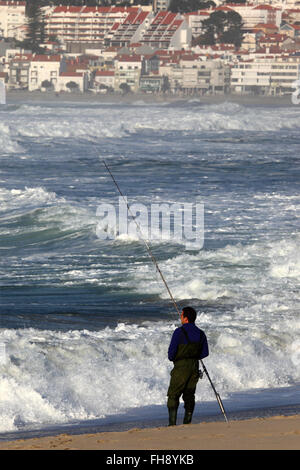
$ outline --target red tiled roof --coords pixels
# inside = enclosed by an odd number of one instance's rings
[[[83,72],[65,71],[67,72],[62,72],[61,71],[60,76],[69,77],[81,77],[83,76]]]
[[[270,5],[259,5],[253,8],[256,10],[276,10],[275,8]]]
[[[255,28],[261,28],[276,29],[277,31],[278,27],[275,24],[269,23],[260,23],[256,25]]]
[[[131,55],[125,55],[125,54],[117,57],[118,61],[123,62],[140,62],[141,60],[141,55],[135,55],[129,56]]]
[[[216,8],[215,7],[215,11],[232,11],[232,8],[230,8],[227,6],[220,6]]]
[[[113,71],[102,71],[98,70],[97,72],[96,70],[96,76],[114,76],[115,74],[115,72]]]
[[[54,9],[53,13],[69,13],[67,12],[74,13],[79,13],[82,9],[82,7],[80,6],[58,6]]]
[[[148,12],[141,12],[136,18],[134,22],[135,24],[138,23],[142,23],[146,18],[149,14]]]
[[[32,60],[33,61],[54,62],[60,62],[61,60],[61,56],[59,55],[48,55],[36,54],[38,55],[33,55]]]

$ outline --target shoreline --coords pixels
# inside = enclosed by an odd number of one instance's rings
[[[73,435],[65,433],[59,435],[0,442],[0,450],[128,450],[266,450],[299,450],[300,444],[300,414],[288,416],[279,415],[265,418],[258,418],[225,422],[204,422],[196,424],[158,427],[154,428],[132,428],[126,431],[117,431],[94,433],[88,433]]]
[[[32,92],[24,91],[11,91],[7,93],[7,105],[22,102],[30,103],[45,102],[65,103],[63,102],[106,104],[138,104],[142,103],[154,105],[168,103],[166,104],[187,103],[212,104],[233,103],[252,106],[257,105],[266,106],[264,105],[277,106],[289,106],[297,108],[297,105],[293,104],[290,95],[286,96],[266,96],[228,95],[191,96],[169,95],[161,95],[138,93],[134,94],[132,93],[124,95],[118,94],[71,93],[64,92],[60,94],[52,92],[44,92],[36,91]]]

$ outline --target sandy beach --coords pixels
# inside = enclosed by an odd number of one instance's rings
[[[148,94],[142,93],[129,93],[124,95],[115,93],[111,94],[106,94],[87,92],[83,93],[77,92],[67,93],[69,92],[60,93],[33,91],[35,92],[21,91],[11,91],[7,93],[7,104],[13,104],[17,102],[77,102],[75,103],[84,102],[98,104],[105,104],[109,103],[118,104],[133,104],[137,103],[154,104],[168,103],[187,102],[191,102],[196,101],[205,104],[220,104],[226,102],[236,103],[242,105],[251,105],[290,106],[296,107],[292,102],[290,95],[276,97],[272,96],[230,95],[231,94],[221,95],[193,96]]]
[[[300,415],[280,416],[232,421],[228,424],[224,422],[210,422],[197,424],[181,425],[174,427],[163,427],[144,429],[135,428],[122,432],[105,432],[92,434],[72,435],[64,434],[46,437],[26,439],[0,443],[0,450],[300,450]]]

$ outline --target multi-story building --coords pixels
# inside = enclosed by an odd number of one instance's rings
[[[58,6],[46,15],[46,32],[49,37],[54,36],[63,41],[69,43],[96,43],[108,46],[114,46],[121,47],[130,43],[134,43],[141,42],[156,47],[180,49],[189,46],[192,38],[191,29],[186,20],[179,14],[170,13],[169,11],[161,11],[155,15],[151,12],[145,11],[137,7],[102,7]]]
[[[115,62],[115,78],[114,85],[116,91],[120,91],[122,87],[120,87],[123,83],[129,86],[131,91],[135,92],[138,91],[142,67],[142,57],[139,55],[124,55],[117,58]]]
[[[247,30],[255,28],[257,24],[271,24],[276,25],[277,29],[280,26],[282,17],[282,8],[276,8],[270,5],[261,5],[253,6],[253,4],[245,4],[227,4],[227,7],[236,12],[242,17],[243,25],[243,29]]]
[[[60,73],[66,71],[66,62],[64,58],[60,55],[39,55],[35,54],[32,58],[30,62],[29,70],[28,85],[28,90],[33,91],[41,88],[42,84],[45,80],[49,81],[53,86],[55,88]]]
[[[129,14],[125,20],[121,23],[115,23],[112,29],[113,33],[109,39],[109,43],[113,46],[117,46],[122,47],[127,45],[130,43],[138,43],[149,26],[151,21],[153,18],[153,14],[149,12],[140,11],[136,11]]]
[[[153,3],[153,10],[156,12],[160,11],[164,11],[168,10],[171,0],[154,0]]]
[[[286,22],[293,23],[300,22],[300,5],[297,6],[299,7],[292,8],[288,8],[284,10],[283,17]]]
[[[29,71],[30,65],[32,58],[32,54],[17,54],[10,60],[9,67],[9,84],[10,88],[28,88],[29,78]]]
[[[250,93],[273,95],[291,93],[293,89],[293,83],[300,78],[300,57],[281,57],[272,58],[268,57],[258,58],[246,61],[240,61],[232,66],[231,75],[231,88],[233,92],[241,94]]]
[[[193,57],[183,57],[178,59],[177,62],[163,64],[160,68],[160,75],[168,77],[171,91],[175,93],[179,91],[188,94],[193,94],[197,93],[204,94],[208,93],[212,94],[219,93],[225,93],[229,91],[230,83],[230,67],[220,60],[198,60]]]
[[[58,76],[56,81],[53,85],[56,92],[67,92],[76,91],[83,92],[87,90],[89,81],[88,77],[88,73],[85,71],[71,71],[65,70],[67,71],[61,71]]]
[[[202,10],[198,12],[186,13],[184,16],[187,22],[189,27],[191,28],[191,32],[193,37],[197,37],[203,33],[203,28],[202,24],[204,20],[208,19],[210,17],[211,11],[207,10]]]
[[[23,40],[26,30],[26,18],[25,14],[26,2],[24,1],[0,1],[0,37],[7,38],[14,38],[18,40]]]
[[[103,42],[112,38],[116,29],[116,24],[122,24],[130,13],[137,13],[141,11],[138,7],[104,7],[72,6],[58,6],[49,11],[46,17],[46,26],[45,31],[49,37],[54,36],[65,42],[82,42],[89,43],[98,42]]]
[[[105,89],[114,89],[115,87],[115,71],[113,70],[98,70],[95,72],[94,83],[96,87],[96,88],[101,89],[101,87]]]
[[[192,38],[192,34],[191,29],[185,19],[179,14],[162,11],[157,13],[147,29],[140,39],[142,43],[155,48],[179,50],[183,48],[184,49],[190,46]]]

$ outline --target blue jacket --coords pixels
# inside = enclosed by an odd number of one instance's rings
[[[187,323],[183,325],[183,326],[188,336],[190,342],[193,343],[201,342],[202,346],[200,354],[198,359],[202,359],[208,356],[209,354],[207,339],[205,333],[200,329],[193,323]],[[168,351],[168,359],[173,362],[176,356],[179,344],[189,344],[184,333],[181,326],[174,331],[170,344]]]

